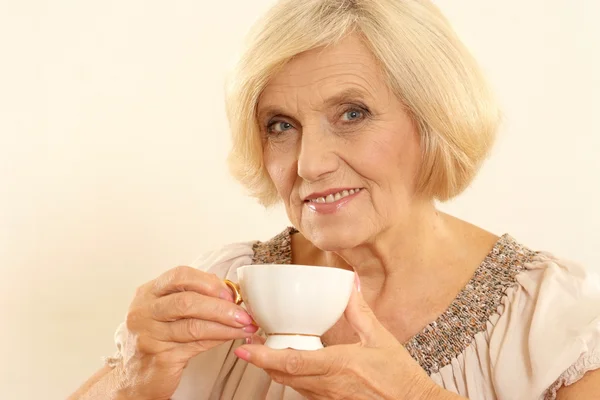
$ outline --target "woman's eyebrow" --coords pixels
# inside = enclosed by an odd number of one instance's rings
[[[274,105],[271,105],[260,108],[257,112],[257,120],[261,121],[270,119],[271,118],[277,115],[286,115],[286,113],[284,109],[278,106]]]
[[[364,90],[354,87],[343,90],[327,98],[323,103],[323,108],[327,108],[354,101],[366,100],[370,95]],[[286,115],[287,113],[283,108],[277,105],[267,105],[257,110],[257,119],[260,121],[269,119],[277,115]]]
[[[361,89],[353,87],[343,90],[340,92],[327,98],[324,103],[325,106],[328,107],[334,106],[345,103],[359,100],[363,100],[369,97],[368,93]]]

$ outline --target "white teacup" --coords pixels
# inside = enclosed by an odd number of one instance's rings
[[[301,350],[315,350],[323,347],[320,337],[337,322],[342,315],[348,303],[354,282],[354,272],[336,268],[298,265],[284,265],[270,264],[268,265],[252,265],[241,267],[237,270],[238,280],[241,293],[237,301],[243,301],[248,311],[267,335],[266,346],[275,349],[291,348]]]

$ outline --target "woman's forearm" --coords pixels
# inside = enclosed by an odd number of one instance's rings
[[[123,383],[117,368],[111,368],[106,366],[99,370],[82,385],[76,392],[69,396],[67,400],[139,400],[126,396],[123,390]]]

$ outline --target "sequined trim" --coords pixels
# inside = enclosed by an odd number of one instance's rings
[[[253,245],[253,251],[254,253],[252,261],[253,264],[291,264],[292,260],[291,239],[292,235],[298,232],[295,228],[290,227],[267,242],[258,242]]]
[[[519,244],[510,235],[504,234],[496,243],[465,287],[459,293],[447,310],[434,321],[407,342],[405,346],[410,353],[429,374],[437,373],[441,367],[447,365],[470,345],[476,334],[486,330],[486,325],[492,315],[496,313],[508,288],[516,285],[516,275],[524,269],[526,264],[531,262],[536,253]]]
[[[496,243],[467,284],[456,297],[446,311],[404,345],[411,355],[430,375],[437,372],[464,351],[473,341],[475,334],[486,330],[486,325],[492,315],[496,313],[508,288],[516,285],[516,275],[521,272],[537,253],[519,244],[510,235],[505,234]],[[287,264],[292,263],[291,235],[298,231],[294,228],[289,228],[267,242],[257,242],[253,247],[254,252],[253,263],[258,264],[278,263]]]

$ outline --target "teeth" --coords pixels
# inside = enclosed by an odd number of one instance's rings
[[[321,197],[314,199],[310,200],[311,202],[322,203],[332,203],[350,195],[352,195],[359,192],[361,190],[359,189],[352,189],[348,190],[343,190],[342,192],[334,193],[336,194],[331,194],[325,197]]]

